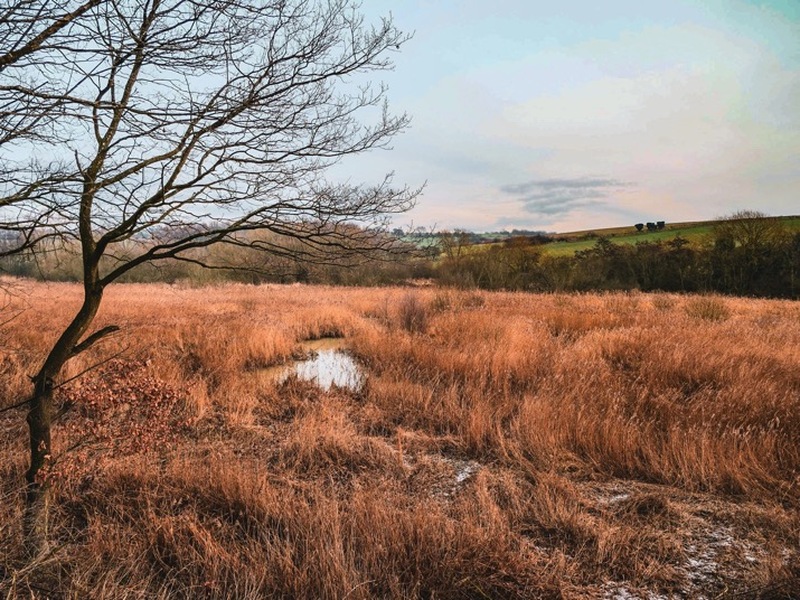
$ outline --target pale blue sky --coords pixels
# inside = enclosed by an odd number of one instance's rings
[[[415,209],[395,223],[482,230],[516,227],[562,231],[657,220],[675,221],[714,218],[746,207],[774,214],[800,214],[800,0],[696,2],[631,0],[589,1],[366,0],[363,9],[371,19],[391,12],[398,27],[415,35],[395,56],[396,70],[380,76],[389,86],[390,108],[412,115],[412,128],[395,140],[392,152],[377,151],[341,165],[354,180],[373,179],[393,169],[399,182],[428,184]]]

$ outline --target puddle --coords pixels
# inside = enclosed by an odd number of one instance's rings
[[[323,338],[304,342],[300,345],[306,353],[311,354],[309,358],[288,364],[268,368],[260,371],[261,377],[276,384],[280,384],[290,377],[295,376],[302,380],[313,382],[326,391],[335,386],[354,391],[360,390],[366,378],[359,364],[348,354],[344,351],[345,341],[341,338]]]

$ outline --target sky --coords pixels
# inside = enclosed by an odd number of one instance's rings
[[[603,2],[584,0],[365,0],[362,9],[369,22],[391,14],[397,27],[414,35],[393,57],[396,69],[376,76],[389,86],[390,110],[411,115],[411,127],[394,140],[390,151],[376,150],[340,165],[353,179],[374,180],[391,171],[397,183],[426,186],[413,210],[395,219],[395,226],[484,231],[527,229],[562,232],[662,220],[669,222],[714,219],[746,208],[774,215],[800,214],[800,0],[607,0]]]

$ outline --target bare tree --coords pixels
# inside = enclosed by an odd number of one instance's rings
[[[57,54],[58,47],[64,44],[69,26],[86,15],[89,10],[100,4],[101,0],[78,2],[71,0],[12,0],[0,9],[0,120],[0,205],[0,257],[23,251],[56,234],[55,230],[47,225],[57,216],[55,207],[38,201],[53,191],[65,179],[70,170],[51,158],[47,160],[32,160],[24,150],[22,159],[15,155],[26,146],[46,145],[65,140],[56,128],[69,107],[71,90],[85,82],[85,78],[50,78],[48,64]]]
[[[383,87],[366,83],[363,74],[392,67],[387,55],[408,40],[388,19],[369,27],[350,0],[95,0],[88,2],[20,0],[3,10],[1,35],[8,49],[0,60],[0,158],[6,171],[0,184],[0,222],[5,230],[17,233],[24,247],[50,237],[81,247],[84,301],[32,378],[34,389],[29,403],[30,467],[26,473],[31,524],[41,529],[43,489],[38,478],[50,455],[54,386],[65,363],[117,329],[90,330],[107,286],[137,265],[166,258],[187,258],[192,250],[218,244],[257,247],[270,252],[286,251],[256,234],[261,230],[300,242],[290,252],[303,257],[352,255],[390,242],[382,233],[386,215],[410,209],[417,192],[392,186],[390,177],[374,186],[330,183],[325,172],[344,157],[384,146],[407,125],[407,117],[389,115]]]
[[[749,253],[754,252],[761,248],[779,243],[785,238],[787,234],[780,218],[771,217],[762,212],[753,210],[741,210],[719,220],[714,227],[714,233],[717,240],[726,239],[735,246],[739,246]]]

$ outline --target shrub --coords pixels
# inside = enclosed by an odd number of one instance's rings
[[[402,328],[411,333],[422,333],[427,329],[428,319],[428,309],[415,293],[407,293],[400,301],[398,308],[399,321]]]
[[[698,297],[688,301],[685,307],[686,312],[690,317],[711,321],[725,321],[730,315],[730,311],[724,302],[720,298],[706,297]]]
[[[430,306],[431,310],[435,313],[448,312],[453,306],[453,300],[449,291],[443,290],[436,294],[433,299]]]
[[[652,304],[654,308],[660,311],[666,311],[672,309],[676,303],[675,299],[670,296],[665,295],[661,294],[656,294],[652,299]]]

